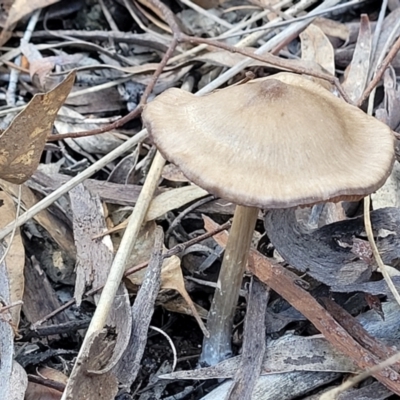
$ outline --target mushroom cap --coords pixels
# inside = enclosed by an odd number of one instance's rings
[[[244,84],[230,87],[199,97],[179,89],[173,88],[166,91],[146,106],[142,115],[144,123],[154,143],[165,158],[180,167],[183,173],[193,182],[215,195],[238,204],[263,208],[284,208],[313,204],[325,201],[352,200],[358,199],[378,189],[388,177],[394,160],[394,137],[389,127],[355,107],[344,102],[317,84],[304,77],[290,73],[280,73],[271,77],[258,79]]]

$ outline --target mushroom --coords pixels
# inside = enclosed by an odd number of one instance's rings
[[[389,127],[355,107],[346,103],[307,78],[291,73],[280,73],[270,77],[257,79],[241,85],[232,86],[201,97],[173,88],[166,91],[145,107],[142,118],[154,143],[165,158],[179,167],[188,179],[213,194],[237,204],[231,230],[207,323],[210,337],[204,339],[201,361],[205,364],[213,365],[231,355],[231,333],[235,308],[259,209],[278,209],[317,204],[326,201],[357,200],[379,188],[389,175],[394,158],[394,138]]]

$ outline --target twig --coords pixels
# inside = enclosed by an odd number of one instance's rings
[[[202,205],[206,204],[216,198],[213,196],[208,196],[206,197],[201,199],[197,201],[185,209],[172,221],[165,234],[165,237],[168,238],[171,233],[172,230],[178,225],[179,225],[182,220],[186,215]]]
[[[8,88],[6,94],[7,104],[13,106],[15,105],[15,94],[19,76],[21,70],[17,69],[11,69],[9,83]],[[42,9],[37,9],[32,15],[30,19],[27,27],[24,33],[22,40],[29,42],[36,25],[39,19],[40,14]],[[18,56],[14,61],[17,66],[19,66],[21,62],[21,56]]]
[[[341,10],[341,9],[350,7],[354,5],[357,5],[366,1],[367,0],[354,0],[341,4],[340,4],[321,11],[317,12],[310,16],[309,14],[294,18],[282,21],[274,22],[267,24],[269,26],[263,26],[246,30],[246,33],[251,33],[260,32],[286,26],[294,22],[302,21],[322,15],[335,11]],[[229,38],[244,34],[242,33],[237,33],[229,34],[226,32],[219,37],[222,38]],[[286,10],[284,14],[290,14]]]

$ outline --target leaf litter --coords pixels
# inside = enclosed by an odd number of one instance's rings
[[[225,233],[213,234],[233,215],[233,205],[221,199],[208,199],[206,190],[189,183],[176,166],[164,163],[145,134],[139,117],[145,103],[172,86],[201,94],[286,70],[308,75],[331,92],[341,93],[349,101],[362,105],[371,93],[372,112],[395,132],[399,131],[397,74],[399,69],[399,53],[389,57],[387,70],[383,58],[399,44],[398,12],[395,1],[367,8],[363,2],[310,2],[272,1],[176,1],[168,7],[155,0],[133,3],[108,0],[73,2],[9,0],[1,11],[0,81],[3,89],[0,99],[1,148],[0,173],[2,223],[0,229],[4,252],[10,247],[1,265],[1,345],[0,392],[8,399],[70,398],[195,399],[264,399],[315,398],[339,385],[343,375],[376,368],[364,383],[335,397],[358,399],[387,398],[400,392],[397,363],[377,369],[378,364],[397,352],[398,307],[371,253],[359,202],[327,204],[285,215],[292,227],[288,232],[273,223],[274,214],[266,213],[264,229],[260,213],[247,272],[236,309],[232,339],[235,356],[215,366],[197,369],[203,337],[208,334],[206,319],[220,263],[213,238],[203,236],[208,231],[223,249]],[[400,287],[398,276],[398,160],[385,186],[373,195],[371,220],[377,246],[395,287]],[[147,262],[158,251],[164,253],[158,279],[150,276],[155,265]],[[163,330],[176,349],[177,356],[164,336],[149,330],[150,324]],[[300,18],[304,12],[322,14],[305,22]],[[163,241],[154,237],[161,227],[167,235]],[[125,268],[135,271],[119,283]],[[307,236],[297,237],[292,229],[304,230]],[[18,203],[25,214],[15,217]],[[81,329],[93,320],[87,334]],[[328,273],[325,262],[336,266]],[[177,360],[177,372],[170,371]]]

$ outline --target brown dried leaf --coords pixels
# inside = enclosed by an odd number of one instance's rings
[[[26,393],[25,400],[60,400],[62,395],[62,393],[57,390],[51,388],[46,386],[35,383],[30,382],[29,381],[28,386]]]
[[[103,207],[99,198],[97,195],[92,195],[81,183],[69,192],[73,217],[74,237],[77,250],[76,279],[74,296],[79,306],[87,286],[99,287],[104,284],[107,278],[113,259],[113,247],[109,236],[106,236],[101,239],[93,240],[92,238],[97,235],[103,234],[107,228],[105,220]]]
[[[54,215],[47,210],[43,210],[34,217],[35,221],[40,224],[67,255],[74,260],[76,257],[76,250],[72,235],[70,228]],[[21,188],[22,191],[21,196],[21,200],[26,209],[33,207],[39,200],[32,190],[24,184]],[[71,276],[72,271],[68,270],[68,266],[64,259],[64,261],[61,266],[54,262],[54,268],[57,269],[58,267],[62,269],[55,272],[54,276],[50,276],[53,280],[57,275],[61,281],[63,277]],[[18,197],[18,186],[0,179],[0,187],[12,196]]]
[[[65,374],[58,370],[51,368],[47,367],[43,367],[38,369],[38,373],[43,377],[63,384],[67,384],[68,378]]]
[[[330,19],[320,17],[315,19],[312,25],[318,26],[322,30],[325,35],[338,38],[346,42],[349,40],[350,32],[350,28],[344,24]]]
[[[179,208],[186,204],[208,195],[209,193],[203,189],[195,185],[190,185],[183,187],[179,188],[170,190],[162,193],[153,199],[151,203],[148,211],[146,215],[146,221],[154,220],[160,217],[169,211]]]
[[[40,384],[29,382],[25,400],[57,400],[61,399],[62,393],[57,390]],[[41,377],[54,381],[59,383],[66,384],[68,379],[67,376],[60,371],[48,367],[44,367],[37,370]]]
[[[317,63],[332,75],[335,73],[334,50],[332,44],[321,29],[312,23],[300,34],[302,59],[303,60],[313,61]]]
[[[173,182],[189,182],[188,180],[181,171],[178,167],[173,164],[167,164],[163,169],[162,174],[162,178]]]
[[[108,372],[100,375],[92,372],[100,370],[107,364],[113,350],[114,343],[106,337],[106,330],[93,334],[89,339],[89,345],[83,355],[82,362],[78,367],[74,369],[69,379],[69,384],[66,390],[65,399],[70,400],[82,399],[89,400],[114,400],[118,390],[118,383],[116,378],[113,373]]]
[[[196,319],[201,329],[206,332],[204,325],[194,305],[194,304],[186,290],[180,263],[180,259],[176,256],[164,259],[161,274],[161,288],[176,290],[184,299],[187,303],[192,314]],[[153,222],[149,222],[143,226],[143,227],[139,234],[138,238],[135,243],[129,263],[127,266],[129,268],[133,266],[149,260],[153,247],[156,224]],[[134,285],[139,286],[142,282],[147,269],[143,269],[129,276],[126,279]]]
[[[22,300],[24,289],[24,279],[25,251],[20,234],[19,228],[17,228],[11,245],[9,236],[6,240],[7,246],[11,246],[6,257],[6,264],[9,282],[10,298],[10,304]],[[15,219],[16,214],[14,202],[11,196],[4,192],[0,192],[0,228],[5,226]],[[19,324],[20,318],[21,305],[11,307],[10,312],[13,326],[17,328]]]
[[[372,47],[372,36],[371,29],[368,17],[362,14],[360,22],[360,28],[356,46],[352,60],[345,72],[345,79],[342,85],[347,94],[353,102],[357,102],[361,96],[366,86],[370,69],[370,63]]]
[[[37,168],[47,137],[51,132],[52,127],[58,111],[63,104],[69,93],[73,85],[75,77],[75,72],[71,72],[64,81],[52,90],[44,94],[36,94],[23,111],[16,116],[8,128],[5,130],[0,138],[0,178],[4,179],[10,182],[20,184],[30,178]]]

